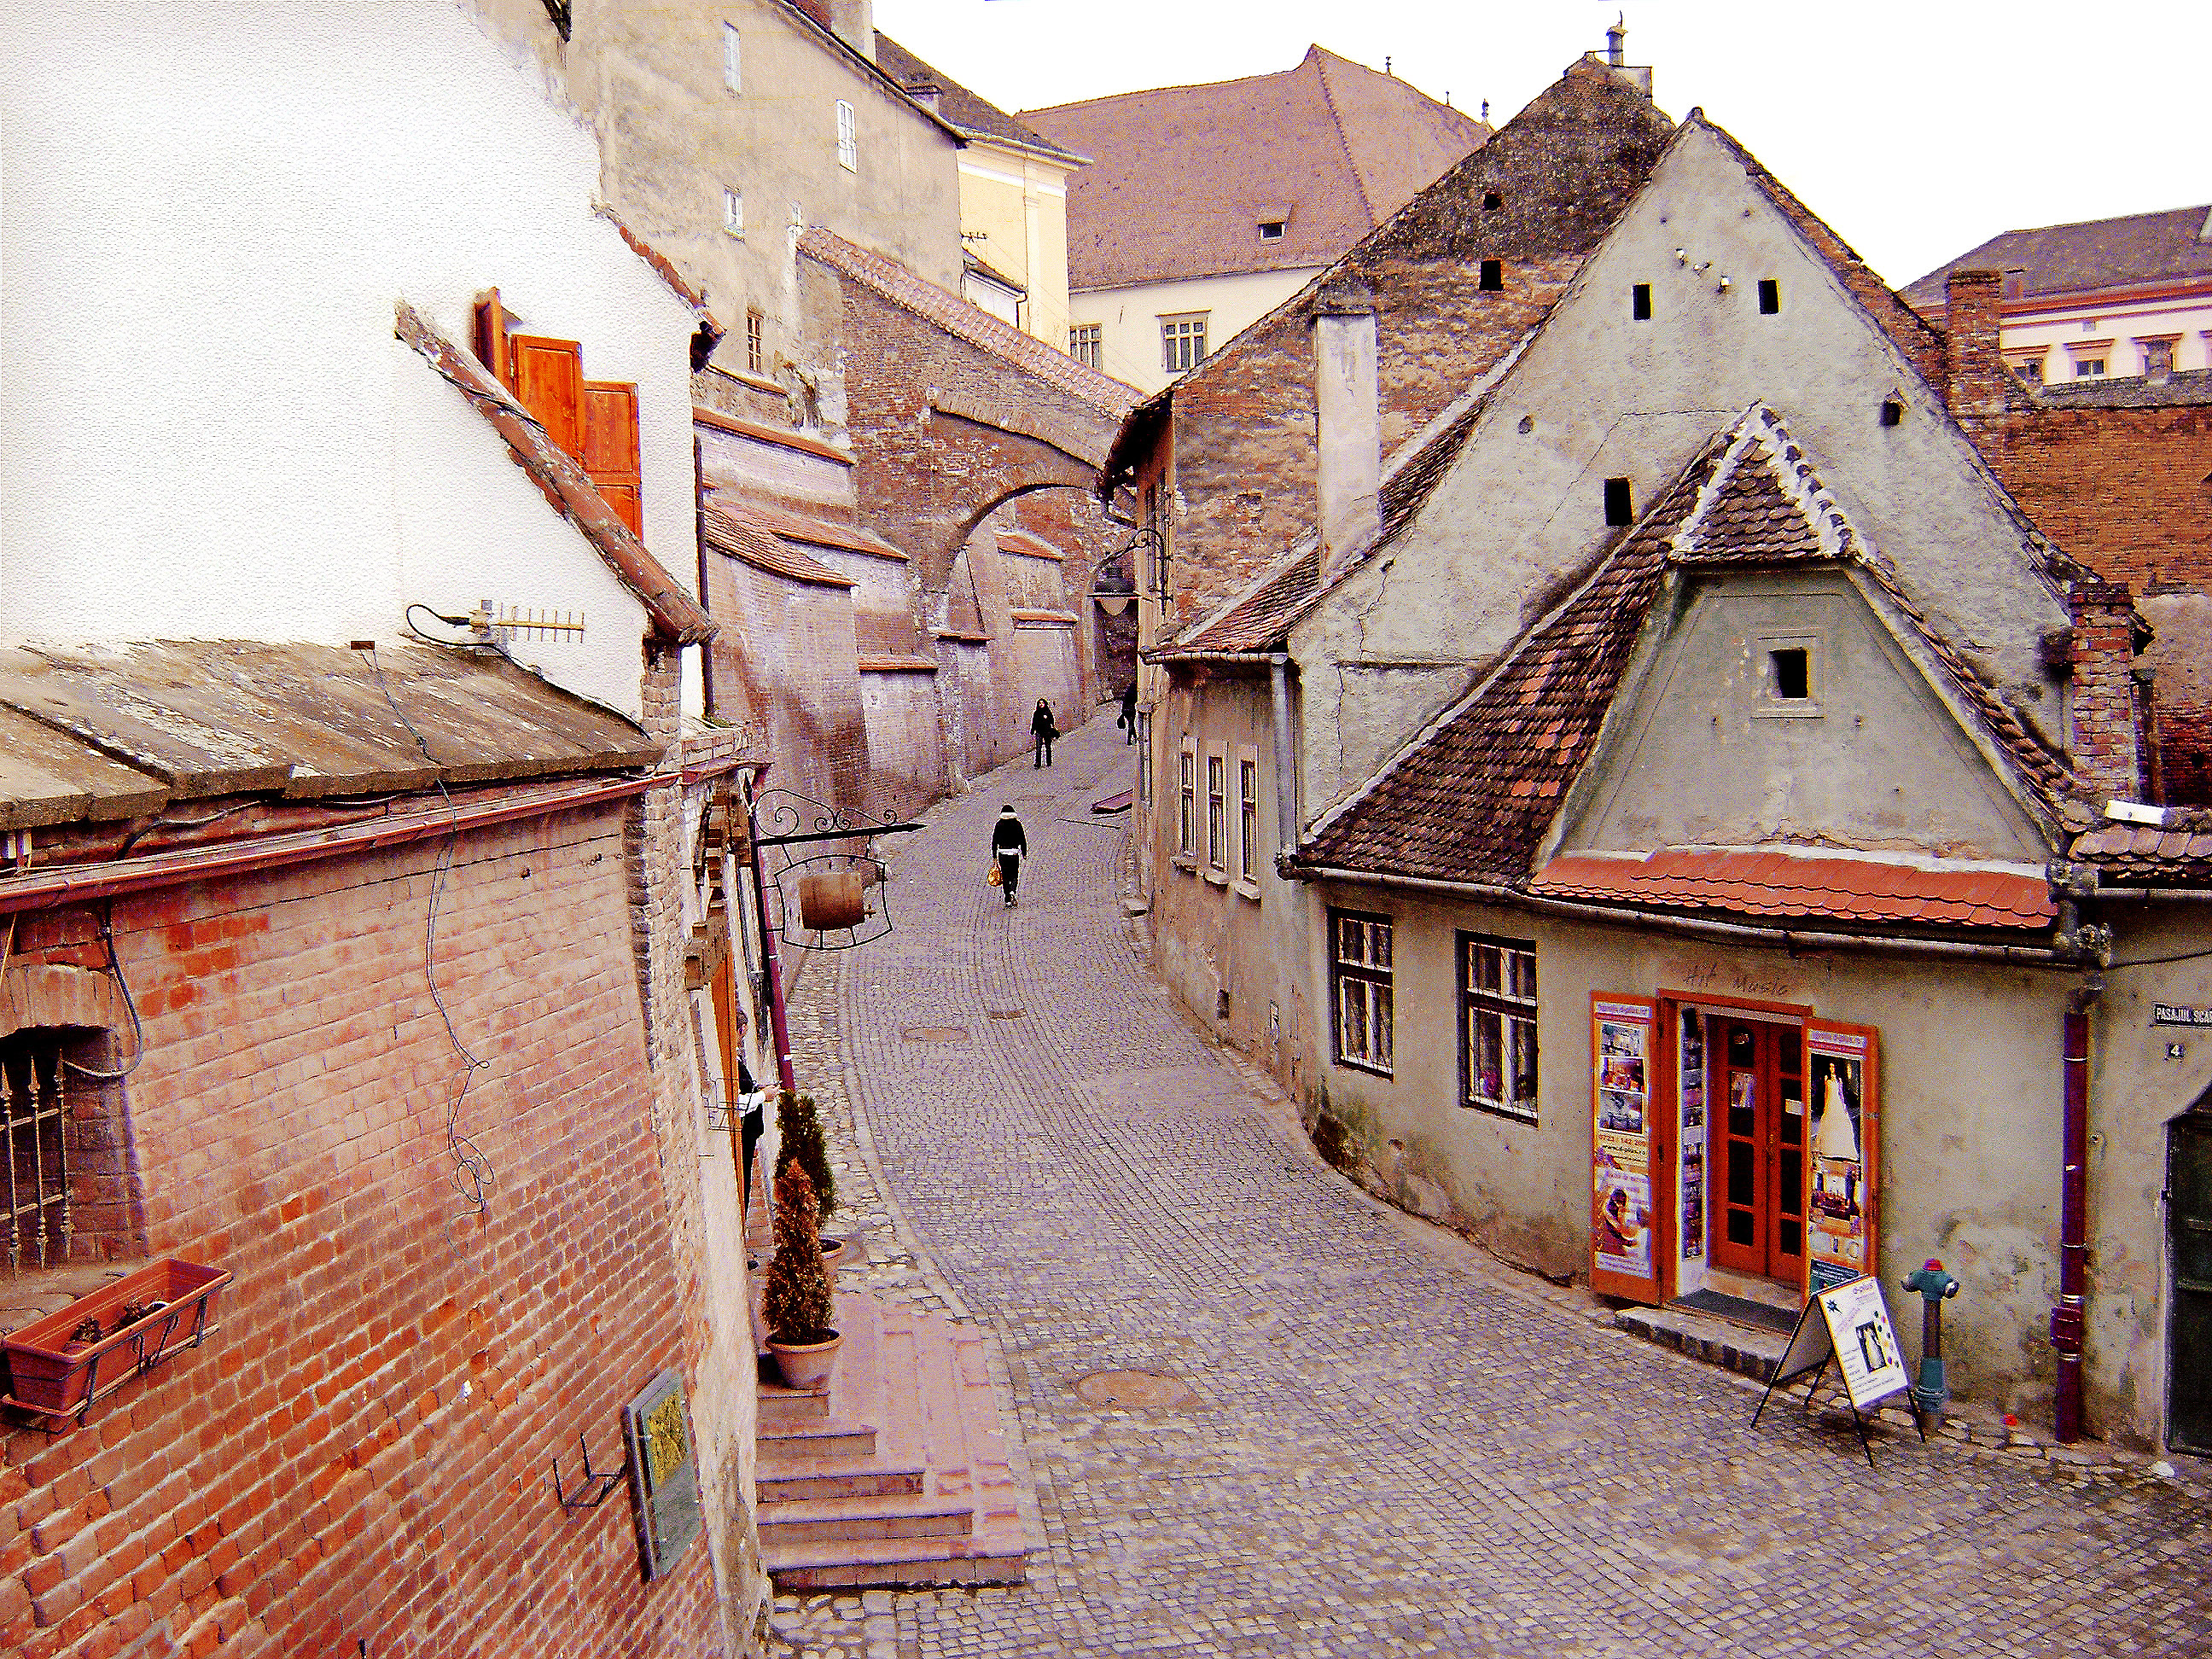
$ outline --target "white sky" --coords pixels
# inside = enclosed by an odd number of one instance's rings
[[[877,25],[917,54],[1010,112],[1155,86],[1230,79],[1290,69],[1311,43],[1396,75],[1473,112],[1486,97],[1500,125],[1584,49],[1602,49],[1605,27],[1626,10],[1628,60],[1655,66],[1656,102],[1677,119],[1695,105],[1735,137],[1897,287],[2004,229],[2212,203],[2212,134],[2204,78],[2212,62],[2212,0],[1373,0],[1353,5],[1278,0],[876,0]]]

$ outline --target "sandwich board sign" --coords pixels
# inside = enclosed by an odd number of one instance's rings
[[[1870,1468],[1874,1462],[1862,1414],[1907,1388],[1910,1381],[1879,1280],[1868,1275],[1826,1286],[1809,1300],[1791,1332],[1790,1340],[1754,1415],[1754,1427],[1774,1389],[1808,1371],[1814,1372],[1814,1390],[1831,1358],[1837,1364]]]

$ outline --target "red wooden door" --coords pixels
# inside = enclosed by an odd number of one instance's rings
[[[1721,1269],[1801,1283],[1804,1273],[1807,1133],[1802,1038],[1798,1029],[1757,1020],[1722,1017],[1714,1020],[1709,1050],[1712,1173],[1711,1260]]]

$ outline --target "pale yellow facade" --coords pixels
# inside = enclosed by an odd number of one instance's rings
[[[958,161],[960,233],[966,251],[1025,291],[1013,321],[1024,331],[1062,350],[1069,349],[1066,202],[1067,165],[1034,150],[972,132]]]
[[[1076,292],[1068,298],[1071,326],[1097,326],[1102,348],[1097,367],[1150,396],[1175,380],[1190,365],[1170,368],[1164,331],[1168,319],[1203,319],[1205,351],[1215,350],[1293,295],[1320,272],[1317,266],[1218,276]]]

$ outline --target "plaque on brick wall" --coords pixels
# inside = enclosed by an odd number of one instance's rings
[[[672,1371],[664,1371],[623,1410],[633,1499],[637,1515],[641,1554],[647,1580],[656,1579],[671,1571],[702,1529],[697,1468],[680,1378]]]

